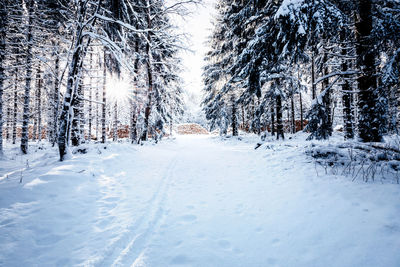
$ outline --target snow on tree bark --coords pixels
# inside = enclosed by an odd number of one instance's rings
[[[147,78],[147,87],[148,85],[147,94],[147,101],[145,109],[144,123],[144,127],[141,139],[143,140],[141,141],[146,141],[148,137],[149,125],[149,121],[151,110],[152,105],[153,85],[153,75],[152,64],[151,45],[152,35],[150,31],[148,31],[147,37],[146,50],[147,60],[146,58]],[[146,0],[146,14],[147,26],[149,29],[152,27],[151,14],[150,6],[151,2],[150,0]]]
[[[103,77],[102,96],[102,112],[101,123],[102,127],[101,128],[102,134],[101,139],[101,143],[105,143],[106,141],[106,96],[106,89],[107,75],[106,56],[106,52],[104,49],[103,54]]]
[[[113,141],[117,141],[118,139],[118,105],[117,101],[115,101],[114,106],[114,112],[113,129]]]
[[[36,128],[34,125],[34,131],[33,140],[38,139],[36,140],[41,141],[42,125],[42,89],[43,83],[41,65],[39,62],[39,64],[36,75],[36,88],[35,95],[36,99],[35,116],[35,120]]]
[[[276,132],[277,130],[277,139],[281,138],[284,139],[284,133],[282,117],[282,99],[280,95],[277,95],[276,98],[276,111],[277,127]]]
[[[353,94],[351,91],[351,87],[349,82],[345,77],[342,82],[342,91],[343,113],[343,117],[345,137],[346,139],[350,139],[354,138],[353,121]],[[348,53],[348,49],[342,47],[341,50],[342,59],[341,68],[342,72],[348,72],[348,65],[346,57]],[[346,40],[346,32],[343,28],[340,33],[340,40],[343,46]]]
[[[231,99],[232,105],[232,136],[238,136],[237,118],[237,106],[236,101],[233,95]]]
[[[284,139],[284,130],[282,117],[283,117],[282,97],[280,93],[281,92],[278,92],[275,97],[276,111],[277,128],[276,126],[277,137],[278,141],[280,137],[283,139]],[[281,86],[281,82],[278,78],[275,82],[275,86],[279,88]]]
[[[60,44],[58,41],[55,44],[56,47],[54,65],[54,79],[53,84],[54,82],[53,91],[53,103],[52,107],[53,109],[53,113],[52,111],[53,116],[52,121],[53,119],[51,134],[52,132],[51,140],[53,147],[57,141],[58,135],[58,119],[59,115],[60,99],[60,91],[59,70],[60,58],[58,46],[59,48]]]
[[[4,65],[3,67],[5,57],[6,37],[6,21],[7,17],[6,6],[5,2],[0,3],[0,157],[3,153],[3,94],[4,88],[5,72]]]
[[[382,142],[382,118],[385,114],[380,114],[379,104],[383,100],[378,93],[376,75],[376,56],[374,41],[371,37],[373,28],[372,5],[372,0],[357,0],[357,20],[355,25],[356,35],[357,64],[361,73],[358,78],[358,106],[359,110],[358,129],[361,141],[366,142]]]
[[[71,128],[71,145],[74,146],[78,146],[80,145],[82,141],[81,130],[81,113],[82,91],[82,81],[79,79],[80,80],[75,82],[78,83],[76,90],[76,91],[73,95],[72,101],[71,103],[73,115],[72,119]]]
[[[93,63],[93,51],[91,48],[89,58],[90,56],[89,63],[89,69],[90,67],[89,74],[90,72],[89,79],[89,84],[88,88],[89,92],[89,99],[88,118],[88,141],[90,142],[92,138],[92,121],[93,117],[92,112],[92,101],[93,95],[92,97],[93,91],[93,78],[92,73],[94,68]]]
[[[81,2],[77,12],[78,19],[75,24],[76,28],[75,39],[71,61],[69,67],[67,82],[63,105],[61,112],[58,139],[58,145],[59,149],[60,161],[63,161],[66,154],[69,141],[69,137],[70,129],[73,117],[74,116],[72,108],[73,108],[72,102],[78,85],[77,82],[79,82],[80,68],[82,63],[84,51],[83,52],[84,46],[84,42],[82,34],[85,12],[85,2]]]
[[[29,134],[28,130],[30,115],[30,106],[29,108],[30,102],[31,85],[32,75],[32,62],[33,30],[34,3],[32,0],[27,0],[26,3],[27,14],[28,18],[27,18],[26,41],[26,56],[25,54],[26,59],[25,66],[26,70],[25,85],[24,95],[23,116],[22,122],[21,145],[21,150],[23,154],[27,154],[28,150],[28,140]]]
[[[16,68],[14,68],[14,83],[13,102],[13,112],[12,131],[12,144],[16,144],[17,132],[17,125],[18,105],[18,69]],[[19,61],[16,58],[16,65],[18,66]]]

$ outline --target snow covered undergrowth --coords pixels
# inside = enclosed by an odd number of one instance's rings
[[[400,183],[400,140],[398,136],[386,136],[384,142],[380,143],[364,143],[353,140],[343,141],[343,137],[335,136],[328,141],[310,142],[305,153],[314,158],[317,165],[323,169],[322,172],[343,175],[351,177],[353,181],[357,179],[367,182],[372,181],[379,181],[383,183]]]
[[[294,140],[265,143],[255,151],[256,137],[244,137],[240,142],[236,138],[222,139],[211,136],[180,136],[175,140],[167,140],[155,145],[134,146],[124,143],[108,144],[106,149],[101,145],[89,145],[88,154],[79,154],[64,162],[57,162],[57,150],[45,149],[29,156],[29,168],[23,155],[12,159],[0,161],[0,266],[242,266],[400,266],[400,186],[395,184],[352,182],[342,176],[318,176],[311,158],[304,154],[305,147]],[[23,178],[20,184],[21,169]]]

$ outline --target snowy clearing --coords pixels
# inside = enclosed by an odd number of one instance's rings
[[[179,136],[174,140],[166,140],[156,145],[133,146],[126,143],[100,144],[89,145],[89,154],[77,155],[63,162],[57,161],[57,151],[47,148],[26,156],[0,161],[0,266],[259,266],[400,266],[400,186],[392,184],[352,182],[340,176],[318,176],[311,159],[304,154],[304,147],[294,142],[274,142],[274,149],[253,149],[257,138],[223,139],[213,136]],[[21,170],[23,178],[20,184]]]

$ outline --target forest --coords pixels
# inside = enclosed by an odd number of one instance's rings
[[[400,0],[0,0],[0,266],[94,266],[169,267],[181,266],[240,267],[275,266],[400,267]]]
[[[181,116],[183,111],[182,90],[178,74],[181,67],[177,53],[183,46],[183,36],[176,31],[170,20],[172,14],[182,16],[187,12],[187,5],[197,1],[175,1],[167,6],[165,1],[153,0],[134,1],[128,0],[80,1],[38,0],[12,1],[4,0],[0,5],[0,154],[3,150],[3,139],[13,143],[20,142],[21,153],[28,154],[28,141],[46,140],[59,147],[60,161],[66,155],[69,146],[78,146],[86,141],[97,140],[103,143],[109,138],[117,141],[119,135],[129,138],[133,144],[147,139],[149,135],[156,139],[166,131],[166,126]],[[107,89],[113,82],[115,87],[107,94]],[[123,78],[125,84],[117,83]]]
[[[365,142],[381,142],[384,135],[398,134],[399,124],[398,108],[400,35],[399,2],[395,0],[369,1],[294,0],[274,1],[217,1],[214,28],[208,40],[209,51],[205,56],[203,109],[210,130],[218,128],[223,136],[230,128],[234,137],[240,130],[262,134],[270,133],[278,138],[284,138],[285,133],[308,132],[310,139],[329,139],[335,127],[345,133],[346,140],[355,138]],[[184,47],[184,36],[176,31],[170,16],[187,15],[187,6],[199,1],[175,1],[169,6],[163,1],[102,0],[98,1],[23,0],[19,1],[2,1],[0,28],[0,153],[3,153],[3,139],[15,143],[20,142],[21,152],[27,153],[29,140],[47,140],[58,147],[61,161],[71,146],[78,146],[86,141],[95,140],[104,143],[107,138],[116,141],[120,136],[130,139],[133,144],[151,138],[157,140],[168,133],[174,122],[180,122],[185,109],[182,93],[181,60],[178,54]],[[108,84],[114,84],[114,88],[107,90]]]
[[[228,127],[232,127],[233,136],[238,135],[238,128],[260,134],[267,130],[278,138],[284,138],[285,133],[293,133],[303,130],[309,133],[309,139],[328,139],[336,126],[345,133],[346,140],[355,138],[365,142],[381,142],[384,135],[399,133],[399,102],[400,4],[398,0],[374,0],[342,1],[328,0],[234,1],[218,1],[217,8],[218,13],[212,35],[209,39],[210,49],[206,56],[206,66],[203,74],[206,96],[203,102],[204,110],[212,128],[219,127],[225,134]]]

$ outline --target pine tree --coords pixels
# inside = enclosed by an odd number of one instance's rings
[[[382,111],[380,105],[386,105],[381,101],[386,101],[382,95],[380,95],[377,89],[376,70],[375,66],[376,62],[376,56],[375,45],[371,37],[373,25],[372,8],[372,1],[368,0],[357,0],[357,7],[356,35],[357,47],[357,65],[361,72],[358,78],[358,102],[359,112],[358,127],[360,139],[364,142],[378,142],[382,141],[382,129],[383,119],[385,115],[381,113]]]
[[[6,39],[8,20],[8,11],[7,9],[8,1],[2,1],[0,4],[0,157],[3,153],[3,99],[5,72],[4,66],[6,47]]]

